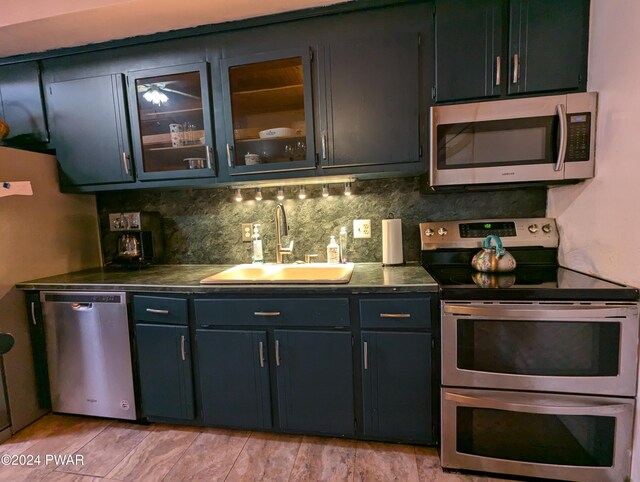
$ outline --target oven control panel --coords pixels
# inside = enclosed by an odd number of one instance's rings
[[[505,247],[534,247],[557,248],[559,243],[559,238],[555,220],[551,218],[519,218],[514,219],[461,220],[457,221],[435,221],[420,224],[420,230],[422,250],[428,250],[448,248],[470,248],[481,247],[486,236],[492,234],[500,237]]]

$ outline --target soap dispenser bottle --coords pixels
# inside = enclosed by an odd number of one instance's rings
[[[344,226],[340,228],[339,237],[340,262],[341,263],[348,263],[348,254],[347,241],[348,237],[346,227]]]
[[[330,238],[330,242],[327,246],[327,263],[334,264],[338,264],[340,260],[339,257],[339,246],[335,239],[335,236],[332,235]]]
[[[263,253],[263,249],[262,238],[259,232],[259,228],[260,224],[254,224],[253,230],[252,241],[252,263],[264,263]]]

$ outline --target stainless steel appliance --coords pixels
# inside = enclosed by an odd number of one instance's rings
[[[437,222],[421,224],[422,264],[439,284],[442,301],[441,346],[442,357],[441,418],[441,462],[443,467],[574,481],[620,481],[629,475],[633,419],[637,378],[638,348],[638,290],[573,271],[557,265],[558,230],[552,218]],[[513,272],[504,274],[478,273],[471,268],[470,260],[488,234],[499,235],[519,264]]]
[[[163,247],[161,231],[161,218],[158,213],[142,212],[131,212],[127,213],[109,213],[109,226],[110,230],[105,239],[105,248],[109,250],[105,255],[108,265],[113,265],[138,268],[146,266],[160,260],[163,254]]]
[[[594,176],[595,138],[597,93],[581,93],[440,106],[431,107],[431,134],[430,185],[435,188],[447,186],[542,181],[557,182],[590,178]]]
[[[134,394],[127,308],[125,292],[42,292],[39,297],[42,303],[47,347],[47,358],[51,392],[52,410],[57,412],[89,415],[122,419],[136,419],[136,407]]]

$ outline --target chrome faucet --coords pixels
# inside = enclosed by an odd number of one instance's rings
[[[291,255],[293,247],[293,240],[291,240],[288,248],[282,247],[282,236],[288,236],[288,228],[284,206],[279,202],[276,207],[275,216],[276,245],[276,263],[283,263],[283,255]]]

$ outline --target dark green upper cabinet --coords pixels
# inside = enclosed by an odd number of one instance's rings
[[[311,66],[312,52],[310,48],[297,48],[222,59],[220,63],[224,109],[226,144],[218,148],[219,156],[229,176],[260,174],[277,171],[306,170],[315,168],[314,119],[313,101],[311,85]]]
[[[40,69],[38,63],[34,61],[30,62],[0,66],[0,117],[9,125],[11,130],[8,137],[3,141],[6,146],[28,148],[42,146],[49,141],[49,134],[45,114],[40,77]]]
[[[460,101],[512,95],[540,94],[558,92],[585,91],[586,85],[589,15],[589,0],[435,0],[436,49],[434,98],[437,102]]]
[[[425,76],[432,43],[430,10],[423,4],[409,6],[405,9],[368,12],[337,20],[331,31],[333,35],[327,36],[319,63],[319,97],[320,101],[318,133],[321,165],[325,174],[348,172],[378,172],[394,170],[419,172],[427,140],[422,129],[426,120],[427,104],[423,98]]]
[[[508,93],[512,94],[570,90],[585,90],[586,84],[589,4],[589,0],[511,0],[510,5],[509,83]]]
[[[56,150],[60,172],[60,180],[63,187],[121,183],[133,181],[133,175],[130,156],[129,134],[127,124],[126,105],[123,75],[114,74],[50,83],[47,90],[47,102],[52,135],[52,143]]]
[[[499,96],[501,92],[501,84],[507,80],[501,74],[502,60],[502,0],[436,0],[436,18],[435,27],[436,49],[436,82],[435,95],[438,102]]]
[[[215,177],[215,165],[213,157],[213,137],[209,80],[209,72],[206,62],[129,72],[127,78],[129,90],[133,148],[138,180],[147,181],[169,179]]]

